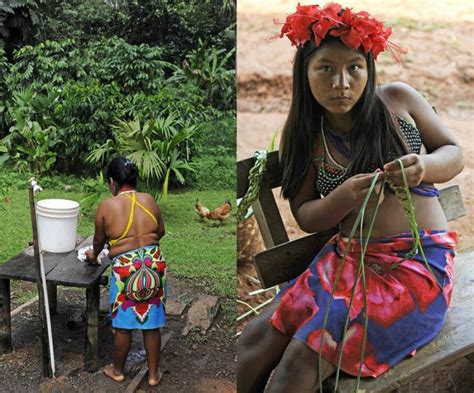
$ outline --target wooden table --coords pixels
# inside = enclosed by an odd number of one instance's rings
[[[103,260],[101,266],[90,265],[77,259],[77,250],[91,243],[90,239],[82,240],[73,252],[65,253],[43,253],[44,266],[48,288],[49,301],[51,314],[55,314],[57,306],[57,285],[86,288],[86,320],[85,343],[85,354],[84,363],[86,371],[96,371],[100,365],[98,340],[100,293],[99,289],[101,276],[110,263],[109,259]],[[36,282],[35,263],[33,253],[24,252],[0,266],[0,354],[12,351],[10,303],[10,280],[20,280]]]

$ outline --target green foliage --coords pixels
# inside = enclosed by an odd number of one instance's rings
[[[236,189],[236,166],[235,155],[230,155],[227,149],[219,146],[215,148],[214,155],[206,155],[198,158],[193,162],[195,171],[192,177],[192,184],[196,189],[201,190]]]
[[[159,89],[165,72],[165,68],[176,69],[173,65],[161,60],[162,52],[161,48],[153,48],[144,44],[137,46],[128,44],[123,39],[112,37],[114,38],[91,41],[83,48],[78,47],[75,41],[71,39],[67,39],[60,41],[46,41],[35,46],[25,46],[15,52],[15,64],[11,66],[10,74],[7,78],[7,83],[10,91],[28,88],[38,91],[47,90],[52,86],[61,87],[66,83],[73,81],[78,81],[90,83],[92,81],[104,85],[115,83],[123,95],[138,92],[152,93]]]
[[[102,85],[95,81],[90,81],[89,83],[71,82],[65,85],[61,93],[61,99],[56,106],[54,115],[58,130],[58,134],[61,139],[67,142],[58,153],[58,164],[57,169],[64,172],[74,172],[79,173],[87,168],[85,158],[93,148],[112,138],[112,126],[115,117],[122,117],[123,105],[122,96],[116,84]]]
[[[164,70],[167,68],[175,69],[176,67],[169,63],[161,60],[164,52],[158,47],[151,47],[145,44],[137,45],[131,45],[127,43],[122,39],[114,37],[106,40],[93,41],[88,44],[83,51],[82,58],[85,75],[80,78],[88,77],[99,81],[103,84],[108,84],[114,82],[120,87],[123,94],[129,94],[139,92],[152,93],[157,91],[161,86],[161,82],[164,76]]]
[[[112,156],[117,154],[124,155],[136,164],[141,178],[149,184],[156,184],[160,181],[163,185],[162,191],[165,198],[168,192],[170,177],[183,185],[186,181],[182,171],[193,171],[189,161],[191,157],[191,146],[198,128],[190,122],[179,119],[172,113],[165,117],[160,117],[141,122],[138,118],[132,121],[119,120],[114,128],[114,141],[109,140],[91,152],[87,159],[91,163],[104,163],[109,161]]]
[[[14,48],[16,48],[26,43],[32,42],[35,29],[39,24],[41,16],[47,9],[47,0],[2,0],[0,3],[0,48],[6,48],[9,53]]]
[[[186,60],[183,64],[183,68],[175,71],[174,75],[174,79],[178,81],[183,80],[193,81],[203,92],[207,104],[223,109],[231,110],[235,108],[235,69],[229,68],[229,64],[235,55],[235,47],[228,51],[225,49],[207,48],[206,44],[199,40],[198,48],[192,51],[186,56]]]
[[[127,24],[129,19],[127,14],[122,11],[121,7],[116,6],[120,1],[109,2],[100,0],[56,0],[56,6],[45,17],[36,35],[37,42],[42,42],[48,40],[61,40],[65,38],[69,38],[77,40],[81,45],[99,37],[104,37],[109,38],[115,35],[121,35],[122,27]]]
[[[235,189],[236,183],[236,161],[235,157],[236,141],[236,119],[234,111],[224,114],[208,122],[202,124],[200,128],[200,138],[197,156],[193,162],[195,171],[192,175],[192,185],[200,190]]]
[[[80,65],[77,60],[80,57],[75,48],[75,43],[72,39],[59,42],[48,41],[34,46],[26,45],[14,52],[14,63],[10,68],[10,72],[6,79],[9,92],[30,88],[35,91],[42,92],[46,91],[54,87],[61,87],[67,79],[77,79]]]
[[[14,106],[10,108],[9,116],[14,124],[10,127],[9,134],[3,138],[0,142],[10,159],[14,159],[14,165],[21,172],[28,170],[34,173],[38,174],[49,172],[53,166],[56,160],[56,153],[52,150],[58,141],[56,134],[56,127],[54,126],[48,113],[56,100],[57,96],[53,93],[47,96],[43,96],[35,94],[30,90],[15,93],[13,97]],[[5,161],[5,155],[3,155],[0,161]]]
[[[208,122],[216,111],[205,103],[201,88],[191,81],[165,80],[165,69],[178,69],[160,59],[162,52],[159,48],[151,48],[146,45],[133,46],[118,38],[89,42],[84,48],[78,48],[73,40],[64,40],[60,42],[47,41],[34,47],[26,46],[16,52],[16,61],[6,79],[10,91],[14,97],[17,91],[27,87],[41,94],[58,94],[52,113],[47,115],[52,117],[52,123],[57,129],[57,139],[65,142],[57,147],[55,169],[66,172],[93,170],[90,166],[84,165],[86,157],[91,150],[103,149],[104,141],[113,140],[112,126],[118,117],[125,121],[137,118],[153,118],[173,116],[183,119],[192,119],[194,123]],[[171,168],[164,180],[171,177],[170,181],[184,182],[181,170],[190,171],[187,163],[181,160],[180,154],[175,153],[167,146],[163,144],[164,154],[168,161],[167,167]],[[6,105],[12,107],[16,104],[10,100]]]
[[[105,1],[97,0],[58,0],[48,14],[41,14],[42,21],[36,43],[24,45],[8,56],[0,49],[0,67],[8,71],[0,74],[0,157],[0,166],[10,163],[24,171],[94,174],[106,165],[111,154],[122,151],[141,164],[141,171],[148,172],[147,181],[161,184],[164,196],[170,186],[187,183],[193,173],[191,160],[199,157],[203,168],[209,168],[212,162],[206,159],[206,148],[221,146],[222,136],[212,128],[221,116],[220,111],[235,107],[235,0],[184,0]],[[169,138],[153,135],[133,142],[127,139],[136,135],[114,129],[118,119],[130,124],[136,119],[155,119],[152,129],[159,129],[158,120],[172,118],[178,132]],[[20,104],[16,98],[29,91],[36,102],[55,97],[47,107],[37,109],[31,99],[22,106],[29,110],[19,110]],[[224,168],[228,168],[230,161],[227,157],[220,157]],[[43,0],[28,0],[31,9]],[[194,131],[183,138],[182,128]],[[91,153],[96,159],[86,160]],[[228,140],[235,140],[235,132]],[[144,144],[148,137],[150,145]],[[159,157],[161,164],[152,155]],[[177,64],[183,64],[182,71]]]
[[[135,0],[131,1],[117,0],[112,2],[97,0],[59,0],[56,7],[49,15],[45,15],[44,20],[36,37],[38,41],[57,40],[64,38],[76,39],[82,46],[99,36],[109,38],[113,36],[118,36],[135,45],[147,44],[165,49],[165,60],[178,64],[182,61],[187,53],[194,48],[197,39],[205,40],[212,46],[229,50],[235,46],[235,13],[236,9],[234,0],[192,0],[188,1],[180,0]]]
[[[214,114],[213,108],[204,104],[204,99],[199,88],[193,84],[184,82],[173,84],[165,80],[165,85],[161,88],[152,94],[138,93],[123,97],[123,118],[130,120],[139,117],[145,117],[154,118],[167,116],[173,112],[183,119],[193,119],[196,123],[209,120]]]
[[[7,87],[5,78],[8,74],[9,70],[9,66],[4,49],[0,47],[0,70],[3,70],[0,73],[0,139],[4,135],[5,119],[6,104],[7,94]]]
[[[99,202],[107,196],[108,192],[102,171],[96,178],[89,178],[83,179],[82,184],[82,189],[84,196],[79,203],[83,206],[88,209],[92,209],[93,207],[97,206]]]
[[[202,124],[200,132],[202,140],[201,139],[200,155],[215,155],[215,147],[222,147],[226,149],[226,154],[232,155],[235,160],[236,142],[236,133],[237,129],[236,118],[236,114],[233,110],[228,112],[223,112],[219,113],[211,120]]]

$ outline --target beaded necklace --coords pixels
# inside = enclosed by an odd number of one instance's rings
[[[128,190],[120,192],[117,194],[120,195],[130,193],[136,192],[136,190],[132,189],[134,190]]]
[[[327,180],[332,182],[340,180],[347,176],[347,173],[350,166],[346,167],[338,163],[332,156],[329,150],[326,139],[323,121],[323,117],[321,115],[321,132],[324,149],[325,154],[332,162],[335,166],[337,170],[341,172],[340,175],[333,175],[327,172],[325,168],[325,161],[321,167],[320,174]]]

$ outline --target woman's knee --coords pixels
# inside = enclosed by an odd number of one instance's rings
[[[292,340],[286,349],[278,366],[284,372],[294,376],[301,375],[313,375],[315,380],[317,380],[319,359],[319,354],[315,352],[302,342],[297,340]]]
[[[319,354],[311,349],[305,344],[298,340],[292,340],[286,349],[278,366],[283,372],[293,376],[304,374],[305,375],[313,375],[315,380],[318,381],[319,365]],[[335,368],[332,364],[321,358],[321,371],[323,380],[334,372]]]
[[[124,335],[130,335],[132,334],[132,330],[128,329],[118,328],[114,328],[115,334]]]
[[[270,332],[273,328],[269,322],[270,318],[278,304],[273,303],[265,309],[261,314],[253,318],[244,330],[240,337],[238,341],[238,350],[247,350],[253,347],[263,340]]]

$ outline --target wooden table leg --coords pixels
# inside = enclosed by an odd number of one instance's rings
[[[0,279],[0,354],[6,353],[12,351],[11,329],[10,300],[10,279]]]
[[[91,287],[87,288],[86,293],[86,321],[85,344],[85,369],[90,372],[96,371],[100,367],[99,346],[99,341],[98,337],[99,329],[99,317],[100,295],[100,285],[98,281]]]
[[[57,285],[55,284],[49,283],[47,284],[48,300],[49,304],[50,314],[53,315],[57,314]]]

